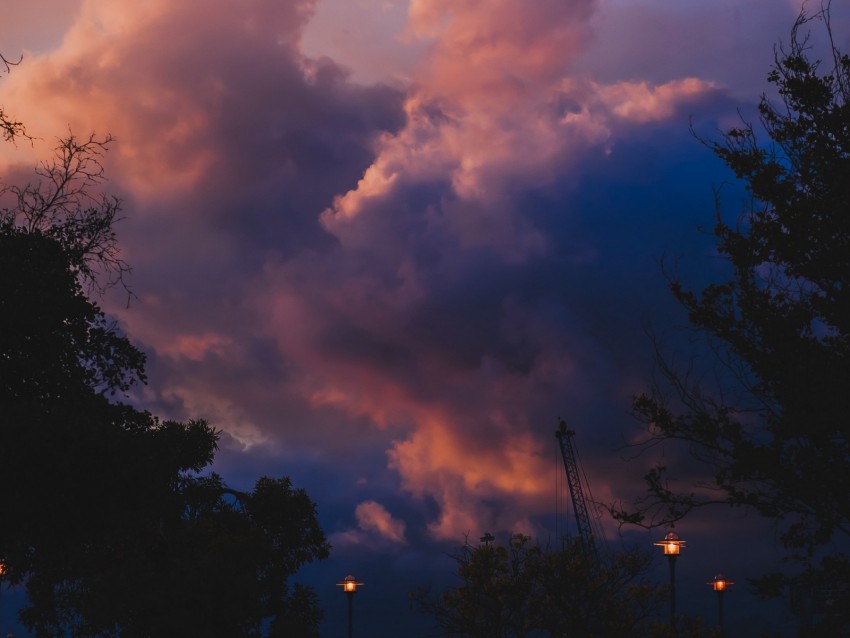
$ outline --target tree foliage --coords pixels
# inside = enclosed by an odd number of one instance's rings
[[[0,221],[27,233],[36,233],[55,240],[64,250],[71,269],[87,286],[102,292],[105,288],[121,281],[131,268],[120,258],[114,226],[119,219],[121,207],[118,198],[103,193],[100,188],[104,178],[104,169],[101,160],[113,140],[110,136],[99,138],[93,134],[82,139],[70,134],[58,142],[52,160],[39,164],[35,169],[36,179],[23,185],[13,184],[3,185],[0,195],[4,200],[11,200],[11,205],[2,209]]]
[[[682,493],[668,488],[665,467],[656,467],[647,475],[651,497],[635,512],[619,512],[624,521],[657,525],[681,518],[694,508],[715,502],[748,507],[778,522],[789,553],[808,562],[826,543],[846,541],[850,532],[850,392],[850,73],[850,57],[835,48],[828,6],[815,15],[801,14],[793,27],[789,43],[778,48],[768,80],[778,91],[778,100],[763,96],[759,104],[760,127],[746,122],[706,145],[742,179],[751,198],[736,224],[726,223],[718,212],[714,231],[718,252],[729,262],[729,279],[694,292],[675,280],[671,291],[688,312],[691,324],[705,337],[722,368],[723,388],[708,388],[662,360],[665,384],[635,399],[634,411],[649,424],[653,440],[684,441],[698,460],[708,465],[712,476],[706,485],[714,494],[704,498],[705,491]],[[823,22],[829,48],[826,61],[812,59],[808,29],[816,19]]]
[[[446,636],[457,638],[603,637],[648,635],[667,590],[641,580],[652,558],[644,553],[632,551],[614,555],[602,567],[589,559],[579,542],[568,543],[559,551],[549,551],[522,535],[514,535],[508,546],[486,544],[476,547],[466,545],[455,557],[460,584],[435,596],[423,590],[414,593],[414,599],[420,610],[433,616]]]
[[[69,630],[72,635],[142,637],[202,635],[225,638],[233,636],[279,636],[281,624],[287,628],[287,636],[318,636],[317,626],[321,616],[313,591],[287,581],[304,564],[327,555],[327,544],[316,520],[315,507],[303,490],[293,489],[289,480],[261,478],[249,494],[228,489],[217,475],[182,479],[171,505],[179,510],[145,535],[136,534],[105,550],[105,557],[75,565],[61,581],[54,572],[27,587],[33,605],[22,618],[42,635],[58,636]],[[43,613],[46,609],[59,611],[58,615]]]
[[[0,548],[5,580],[25,587],[29,601],[20,618],[39,637],[59,636],[144,638],[178,636],[316,636],[320,613],[313,591],[288,582],[303,564],[328,556],[329,546],[319,526],[314,502],[287,479],[260,478],[251,492],[229,489],[217,475],[199,476],[214,458],[219,434],[204,421],[163,421],[122,401],[129,389],[145,380],[145,357],[89,295],[121,281],[128,268],[119,255],[114,229],[121,202],[96,192],[104,173],[100,161],[110,139],[69,137],[60,141],[54,161],[38,166],[33,184],[3,186],[0,214],[0,501],[3,507]]]

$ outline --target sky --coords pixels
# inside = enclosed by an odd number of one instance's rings
[[[662,260],[694,288],[724,273],[704,229],[712,224],[717,188],[725,215],[740,212],[742,192],[730,174],[690,130],[709,138],[753,115],[778,43],[786,38],[802,3],[798,0],[184,0],[6,0],[0,25],[0,52],[23,61],[0,79],[0,105],[25,124],[35,143],[0,146],[0,178],[7,180],[46,158],[59,135],[112,134],[105,189],[123,200],[124,219],[116,226],[134,298],[114,290],[100,302],[148,357],[148,383],[132,400],[165,419],[206,418],[223,433],[215,469],[233,486],[248,489],[260,475],[287,476],[311,495],[334,548],[330,560],[304,571],[319,592],[328,615],[322,635],[340,635],[345,601],[333,584],[351,572],[367,584],[356,601],[361,636],[429,636],[428,621],[408,611],[407,591],[450,582],[449,551],[488,531],[505,540],[514,531],[551,539],[556,483],[562,480],[554,432],[561,417],[573,427],[595,500],[631,503],[645,491],[641,476],[662,455],[685,462],[671,449],[635,456],[642,426],[628,413],[632,396],[648,388],[653,372],[652,332],[675,344],[685,317],[668,292]],[[741,582],[777,558],[773,535],[741,512],[718,511],[678,525],[694,558],[679,565],[684,609],[710,617],[714,603],[704,584],[720,569]],[[728,596],[727,623],[788,623]],[[616,541],[649,545],[663,533],[621,529],[603,518],[606,534]],[[850,7],[842,0],[831,11],[839,46],[849,50]],[[745,553],[730,554],[733,539],[754,542]]]

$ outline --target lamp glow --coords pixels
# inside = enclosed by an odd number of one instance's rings
[[[353,575],[349,574],[336,586],[341,586],[346,594],[348,602],[348,638],[352,638],[353,626],[353,615],[352,606],[354,595],[358,587],[365,584],[361,582],[358,582]]]
[[[718,573],[711,581],[707,582],[717,594],[718,606],[718,626],[722,635],[723,633],[724,618],[723,615],[723,596],[728,587],[734,584],[734,582],[727,580],[723,573]]]
[[[346,593],[355,593],[358,587],[365,584],[357,581],[353,575],[349,574],[344,578],[342,582],[336,584],[342,587]]]
[[[653,545],[662,547],[664,555],[671,556],[675,556],[681,554],[681,548],[686,545],[686,541],[681,540],[677,534],[671,531],[667,533],[662,541],[656,542]]]
[[[668,559],[670,574],[670,585],[669,589],[670,601],[670,623],[671,631],[675,633],[676,613],[676,602],[675,571],[676,561],[686,543],[675,532],[671,530],[665,536],[663,540],[654,543],[654,545],[662,548],[664,554]]]
[[[724,574],[718,573],[713,580],[705,583],[712,586],[715,591],[720,592],[724,591],[727,587],[736,584],[732,581],[730,581],[725,578]]]

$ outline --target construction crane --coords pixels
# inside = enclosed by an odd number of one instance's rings
[[[598,553],[594,538],[589,515],[576,452],[573,440],[575,432],[569,429],[564,420],[560,420],[556,436],[559,442],[567,477],[568,485],[575,515],[579,538],[585,555],[594,564],[598,562]]]

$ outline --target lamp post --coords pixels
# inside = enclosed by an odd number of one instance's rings
[[[734,584],[734,582],[727,580],[722,572],[715,575],[713,580],[708,582],[707,584],[712,586],[714,591],[717,592],[718,606],[718,624],[721,634],[723,633],[723,597],[725,592],[728,587]]]
[[[354,576],[349,574],[344,578],[342,582],[336,584],[342,586],[345,593],[346,593],[348,605],[348,638],[352,638],[353,616],[352,608],[353,604],[353,598],[358,586],[365,585],[361,582],[357,582]]]
[[[653,545],[662,547],[664,555],[668,558],[670,574],[670,624],[671,628],[675,628],[675,571],[676,560],[687,541],[682,541],[675,532],[671,531],[667,533],[662,541],[656,542]]]

